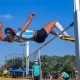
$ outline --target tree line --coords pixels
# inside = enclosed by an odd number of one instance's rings
[[[63,70],[64,70],[72,74],[74,74],[76,69],[76,57],[73,55],[58,56],[53,56],[43,55],[40,57],[41,61],[41,68],[43,72],[43,75],[47,75],[48,72],[53,72],[54,74],[58,74],[59,73]],[[21,68],[24,69],[26,68],[26,57],[24,57],[24,65],[23,63],[23,59],[20,57],[16,57],[15,60],[15,64],[13,59],[7,60],[5,64],[2,66],[1,65],[1,70],[6,66],[9,68],[13,67],[17,69]],[[34,62],[30,62],[29,65],[29,66],[31,70],[33,63],[34,65]]]

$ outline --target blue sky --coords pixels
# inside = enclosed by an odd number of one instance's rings
[[[3,28],[3,32],[6,27],[12,27],[17,30],[19,28],[24,24],[27,19],[30,12],[35,12],[36,16],[34,17],[33,18],[33,19],[28,29],[32,30],[41,29],[44,25],[53,20],[57,20],[58,21],[62,24],[63,28],[66,28],[73,20],[73,0],[0,0],[0,22],[2,22],[4,26]],[[43,55],[47,54],[48,55],[58,55],[63,56],[68,54],[73,55],[75,55],[75,43],[68,41],[64,41],[58,38],[57,38],[51,42],[51,43],[46,46],[41,50],[41,54]],[[5,58],[5,56],[9,56],[10,57],[14,55],[15,54],[22,54],[23,52],[23,47],[20,45],[23,43],[9,43],[0,41],[0,55],[1,53],[0,58],[0,65],[4,64]],[[31,43],[30,41],[30,53],[31,53],[44,43],[42,43],[40,44],[32,41]],[[74,37],[74,27],[70,29],[67,32]],[[49,35],[45,42],[49,40],[49,39],[53,37],[52,35]],[[56,28],[55,31],[58,31]],[[4,35],[5,37],[5,34]]]

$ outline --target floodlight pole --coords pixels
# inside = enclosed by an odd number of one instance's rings
[[[77,66],[78,74],[78,80],[80,80],[80,0],[74,0],[74,22],[75,26],[74,24],[75,28],[75,43],[76,57]]]

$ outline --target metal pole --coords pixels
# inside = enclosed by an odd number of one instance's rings
[[[38,50],[39,58],[40,68],[41,70],[41,63],[40,54],[40,50]]]
[[[7,58],[6,60],[7,57],[5,55],[5,64],[7,64]]]
[[[22,68],[24,68],[24,57],[25,59],[24,55],[25,57],[24,52],[25,48],[25,44],[21,44],[22,47],[23,45],[23,51],[22,62]],[[25,75],[23,71],[23,77],[24,79],[24,75]]]
[[[25,46],[26,53],[26,77],[28,77],[29,69],[29,41],[27,41],[26,43],[25,41],[26,47]],[[28,70],[28,71],[27,72],[27,70]]]
[[[12,61],[12,65],[14,68],[14,53],[13,56]]]
[[[75,30],[75,43],[76,57],[77,66],[78,74],[78,80],[80,80],[80,0],[74,0],[74,16]]]
[[[13,52],[12,64],[12,66],[15,66],[15,54]]]

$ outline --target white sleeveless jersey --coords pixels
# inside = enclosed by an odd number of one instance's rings
[[[24,32],[23,33],[20,29],[18,32],[17,30],[16,36],[23,40],[31,40],[33,38],[34,34],[35,33],[31,30],[27,30]]]

